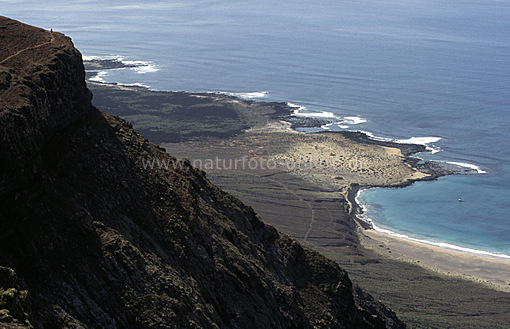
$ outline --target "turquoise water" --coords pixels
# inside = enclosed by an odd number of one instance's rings
[[[437,245],[445,246],[444,242],[454,245],[449,247],[457,250],[456,246],[464,247],[464,251],[477,253],[477,249],[486,251],[502,258],[510,259],[504,255],[510,255],[510,249],[508,241],[510,234],[510,220],[507,212],[510,206],[510,201],[506,195],[497,193],[508,185],[498,177],[467,177],[455,176],[445,177],[433,182],[419,182],[410,187],[403,189],[373,189],[362,192],[358,200],[363,203],[367,215],[379,229],[388,230],[395,234],[411,238],[427,240]]]
[[[423,0],[399,1],[320,1],[312,3],[303,1],[228,1],[224,0],[173,2],[161,1],[109,1],[87,0],[70,2],[58,1],[0,1],[0,13],[31,24],[60,31],[72,37],[77,47],[87,56],[122,56],[126,60],[146,62],[142,69],[113,71],[101,77],[107,82],[141,83],[154,89],[225,92],[267,100],[287,101],[307,108],[309,112],[331,112],[338,123],[327,128],[368,131],[377,136],[393,139],[408,139],[412,137],[435,137],[429,145],[440,152],[418,155],[427,159],[475,165],[486,173],[474,176],[443,178],[436,182],[424,182],[402,190],[377,189],[363,192],[360,199],[369,204],[367,214],[377,226],[418,238],[510,255],[510,157],[509,146],[510,105],[510,1],[449,1]]]

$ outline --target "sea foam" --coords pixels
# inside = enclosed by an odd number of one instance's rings
[[[223,94],[236,97],[243,99],[249,100],[253,99],[262,98],[266,97],[268,93],[267,91],[260,91],[256,92],[220,92],[220,94]]]
[[[306,107],[287,102],[286,104],[290,107],[294,109],[293,111],[293,115],[296,116],[306,117],[317,118],[329,118],[334,119],[338,118],[333,114],[335,113],[324,111],[312,111],[307,109]]]
[[[107,68],[103,70],[99,71],[90,71],[93,72],[97,72],[95,76],[89,79],[89,81],[98,82],[104,83],[107,82],[104,78],[107,74],[108,71],[117,70],[122,70],[129,69],[139,74],[144,74],[151,73],[159,71],[159,68],[154,64],[150,62],[146,61],[138,61],[126,60],[124,56],[118,55],[96,56],[84,55],[82,57],[84,61],[112,61],[120,63],[127,66],[126,67],[112,68]],[[138,85],[148,87],[144,85],[135,83],[129,85]]]
[[[412,137],[408,139],[395,140],[392,142],[403,144],[413,144],[424,145],[428,151],[434,154],[439,152],[443,149],[434,145],[428,145],[437,142],[442,139],[440,138],[442,137]]]
[[[436,142],[442,139],[439,137],[412,137],[408,139],[399,140],[395,140],[396,143],[407,144],[419,144],[424,145]]]
[[[456,165],[458,166],[468,168],[477,171],[477,173],[482,174],[487,173],[487,172],[483,170],[478,166],[473,164],[458,162],[447,162],[445,163]]]
[[[367,122],[367,120],[358,116],[347,116],[349,117],[344,117],[342,122],[341,122],[342,124],[351,125],[355,125]]]
[[[105,83],[104,77],[106,76],[108,72],[106,71],[97,71],[96,75],[88,79],[90,81],[94,82]]]
[[[84,61],[90,61],[97,60],[95,61],[107,60],[111,60],[120,62],[124,60],[125,58],[125,56],[119,55],[107,55],[103,56],[89,55],[82,55],[83,62]]]
[[[371,139],[378,141],[389,142],[393,141],[393,139],[389,138],[382,137],[376,136],[372,133],[368,131],[358,130],[356,131],[364,134]]]
[[[155,72],[159,71],[159,68],[154,64],[150,62],[142,61],[130,61],[121,59],[120,61],[125,65],[134,66],[130,68],[140,74],[152,73]]]
[[[127,87],[135,87],[148,89],[152,91],[157,91],[153,89],[152,89],[147,85],[140,83],[135,83],[127,84],[117,83],[117,85]]]

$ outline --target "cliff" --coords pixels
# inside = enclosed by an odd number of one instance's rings
[[[346,272],[334,263],[261,222],[252,209],[210,183],[203,172],[184,162],[180,162],[136,133],[127,122],[102,112],[91,105],[91,95],[86,86],[81,56],[67,37],[0,17],[0,266],[0,328],[357,328],[405,327],[392,312],[357,288],[355,293]],[[175,164],[166,169],[144,169],[144,161],[156,158]]]

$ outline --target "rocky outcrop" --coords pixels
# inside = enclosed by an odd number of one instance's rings
[[[29,319],[29,314],[31,307],[29,292],[20,288],[20,283],[15,273],[12,269],[4,267],[0,267],[0,327],[2,327],[2,323],[8,323],[9,327],[16,328],[16,327],[23,328],[32,328]]]
[[[79,54],[69,39],[59,34],[41,30],[4,18],[0,18],[0,77],[0,155],[2,160],[0,178],[0,264],[16,270],[19,281],[10,269],[0,268],[1,309],[0,327],[75,328],[367,328],[405,327],[392,312],[372,299],[368,303],[359,291],[355,302],[352,285],[346,273],[334,263],[261,222],[252,209],[210,183],[203,172],[174,158],[136,133],[129,124],[92,107]],[[158,158],[168,166],[149,168],[147,160]]]

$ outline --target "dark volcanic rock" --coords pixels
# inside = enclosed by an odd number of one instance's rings
[[[2,323],[9,323],[12,328],[20,327],[21,328],[32,328],[32,327],[29,321],[29,313],[31,308],[29,292],[20,288],[20,283],[15,273],[12,269],[0,266],[0,327],[2,327]]]
[[[203,172],[175,159],[136,133],[129,124],[92,107],[80,55],[69,39],[60,34],[37,29],[6,18],[0,18],[0,157],[0,264],[9,268],[0,268],[0,327],[67,328],[379,328],[403,326],[390,311],[372,299],[365,302],[360,292],[355,302],[352,285],[346,273],[334,263],[261,222],[252,209],[210,183]],[[147,168],[147,160],[164,161],[166,166]]]

